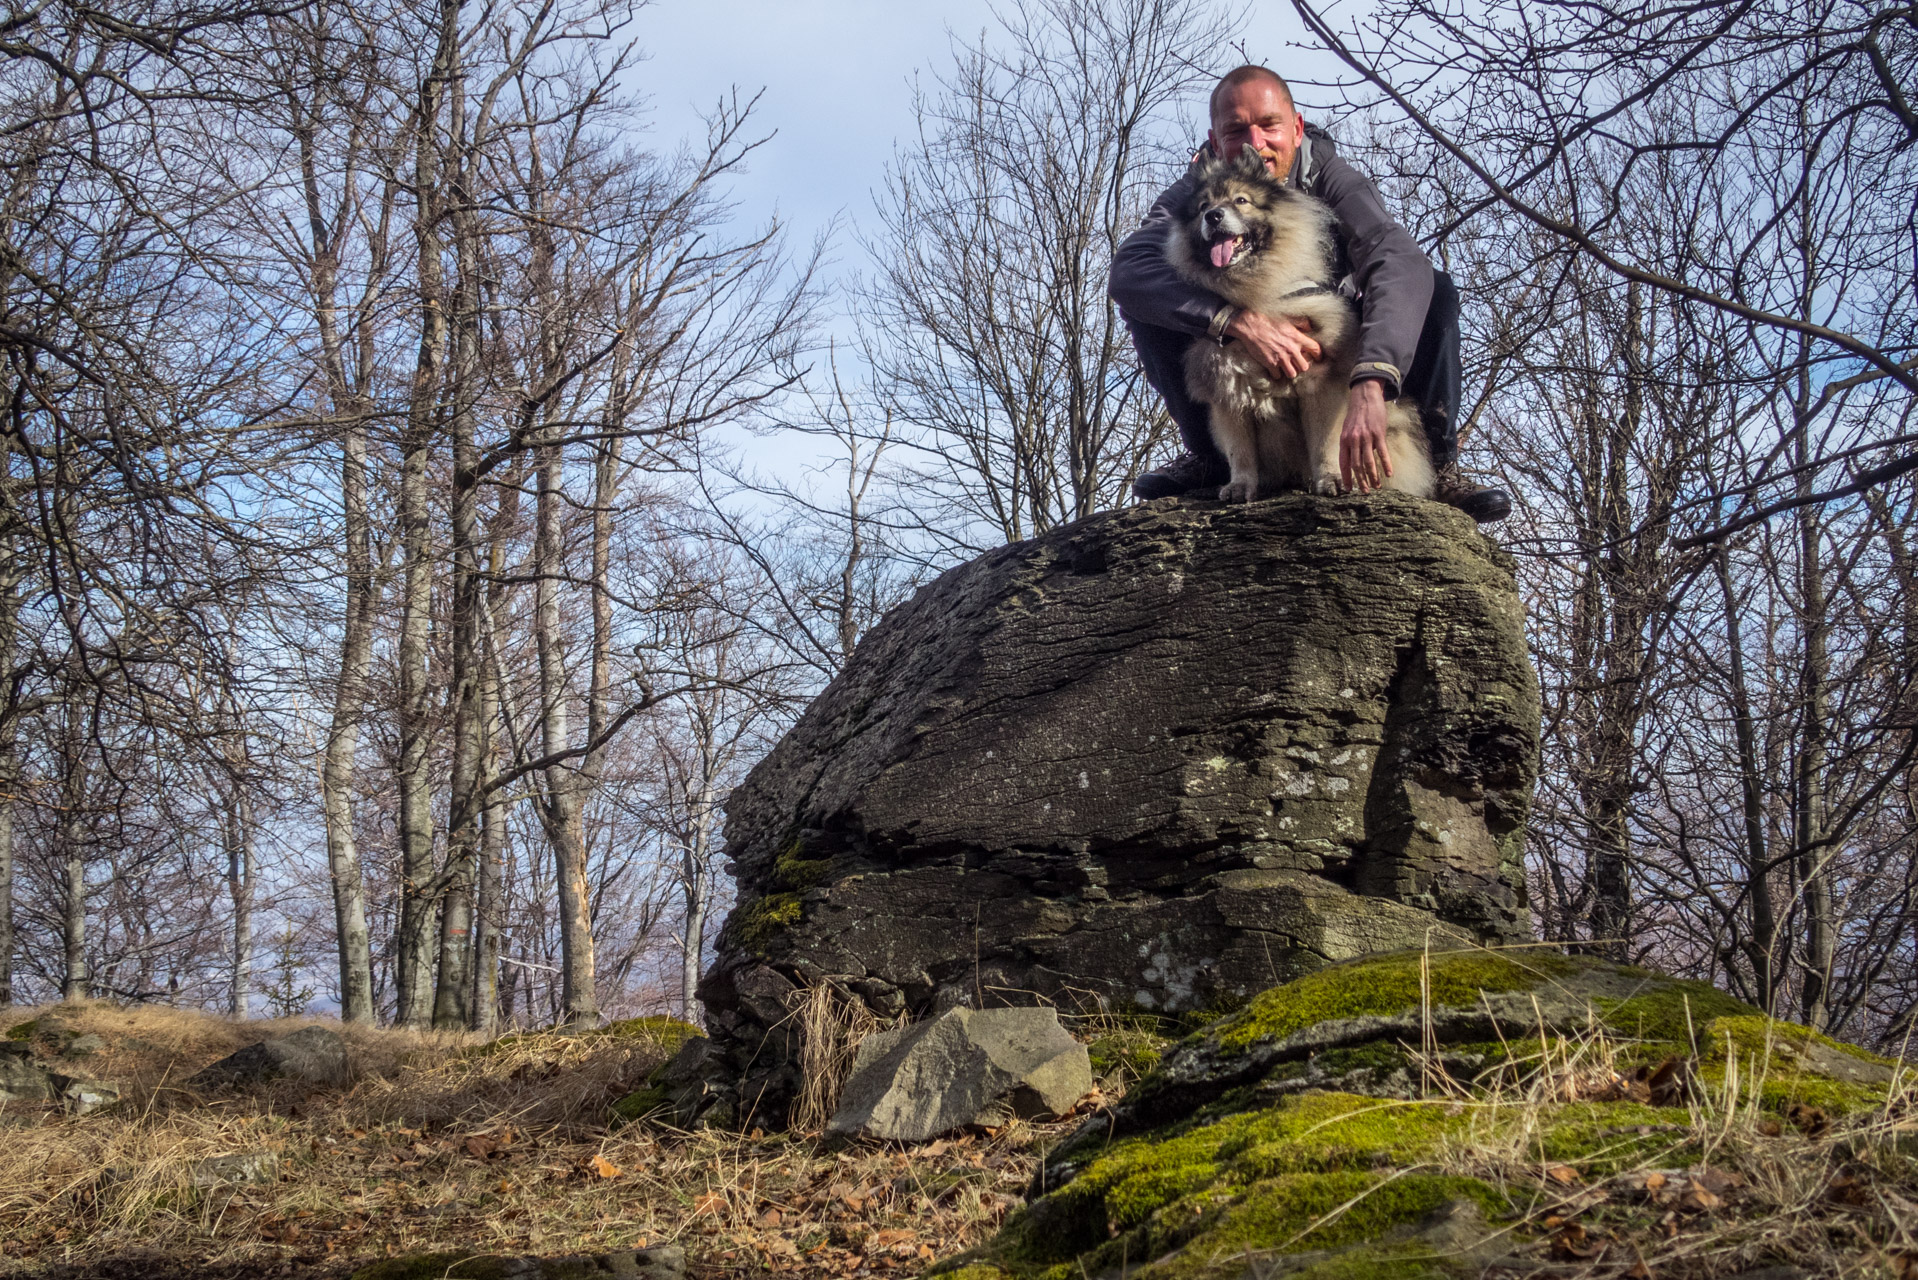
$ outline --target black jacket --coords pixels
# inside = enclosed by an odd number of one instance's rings
[[[1397,398],[1404,373],[1411,365],[1433,292],[1433,268],[1415,240],[1389,216],[1373,183],[1337,156],[1331,137],[1309,124],[1287,181],[1326,202],[1336,214],[1361,314],[1358,356],[1353,381],[1374,377],[1384,381],[1387,398]],[[1151,325],[1199,336],[1219,337],[1236,310],[1213,293],[1187,281],[1166,260],[1164,245],[1177,211],[1191,193],[1190,180],[1182,178],[1158,197],[1142,226],[1121,244],[1110,268],[1109,293],[1129,323]]]

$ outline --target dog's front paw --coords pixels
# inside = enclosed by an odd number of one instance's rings
[[[1337,496],[1341,491],[1340,481],[1335,475],[1321,475],[1314,480],[1311,491],[1318,496],[1328,497]]]
[[[1238,502],[1243,503],[1252,501],[1256,495],[1256,483],[1252,481],[1241,480],[1228,483],[1219,490],[1219,499],[1223,502]]]

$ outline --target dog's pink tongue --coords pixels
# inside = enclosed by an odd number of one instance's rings
[[[1230,265],[1235,252],[1236,242],[1230,238],[1211,243],[1211,261],[1215,268],[1223,269]]]

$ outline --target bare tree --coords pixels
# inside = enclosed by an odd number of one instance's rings
[[[1190,159],[1191,126],[1180,115],[1212,81],[1206,70],[1224,54],[1229,23],[1210,0],[1037,0],[1002,12],[998,39],[955,45],[953,69],[915,103],[917,143],[899,155],[877,200],[879,225],[867,244],[873,268],[861,302],[877,384],[911,454],[900,451],[925,529],[953,548],[970,551],[1036,534],[1117,501],[1145,457],[1169,435],[1169,420],[1133,364],[1129,339],[1105,288],[1110,258],[1161,188]]]

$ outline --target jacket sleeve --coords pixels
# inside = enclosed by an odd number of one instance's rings
[[[1194,335],[1219,336],[1236,309],[1217,295],[1186,280],[1167,262],[1166,245],[1178,211],[1189,195],[1192,183],[1184,177],[1157,198],[1141,227],[1122,242],[1115,253],[1110,270],[1108,293],[1129,323],[1150,325]]]
[[[1315,182],[1316,194],[1330,206],[1344,226],[1354,282],[1360,292],[1361,327],[1354,379],[1383,378],[1388,399],[1396,397],[1413,360],[1434,289],[1433,267],[1417,243],[1387,212],[1374,184],[1335,154],[1326,154]]]

